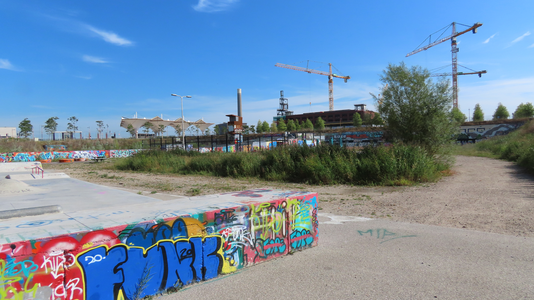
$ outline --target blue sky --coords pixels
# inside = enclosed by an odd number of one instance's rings
[[[184,99],[184,119],[193,121],[202,118],[207,122],[219,123],[226,121],[225,115],[237,113],[236,96],[238,87],[242,89],[244,121],[255,125],[259,119],[271,122],[276,113],[280,89],[284,91],[290,109],[297,113],[328,110],[328,77],[275,67],[275,62],[304,66],[309,59],[311,68],[327,71],[327,63],[332,63],[341,74],[352,76],[348,83],[334,79],[335,109],[352,109],[354,104],[364,103],[373,111],[374,105],[369,93],[380,93],[380,75],[389,63],[415,65],[431,69],[451,64],[450,41],[409,57],[404,57],[431,34],[453,22],[471,25],[477,22],[483,23],[476,34],[468,33],[459,37],[458,63],[474,70],[488,70],[484,76],[459,76],[459,106],[466,115],[478,102],[489,120],[500,101],[513,113],[519,104],[534,101],[534,23],[532,19],[534,1],[352,1],[283,0],[260,1],[245,0],[75,1],[0,0],[0,27],[2,31],[0,46],[0,126],[17,126],[25,118],[31,119],[36,137],[47,118],[57,116],[60,130],[65,130],[69,116],[77,116],[80,130],[87,131],[89,126],[95,137],[96,120],[101,120],[123,138],[129,135],[119,126],[121,117],[137,117],[175,119],[181,117],[180,100],[169,94],[192,95],[192,99]]]

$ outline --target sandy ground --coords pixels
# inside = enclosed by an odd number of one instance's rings
[[[45,165],[45,170],[52,170],[65,173],[72,177],[94,183],[130,190],[136,193],[165,199],[164,194],[187,196],[201,195],[257,188],[297,190],[318,192],[320,201],[319,208],[320,212],[325,213],[387,219],[397,221],[451,227],[521,236],[534,237],[534,177],[524,173],[512,163],[488,158],[457,156],[452,175],[444,178],[438,182],[410,187],[376,187],[339,185],[335,186],[318,186],[269,182],[252,179],[237,179],[202,176],[160,175],[118,171],[107,169],[113,162],[95,163],[55,164]]]

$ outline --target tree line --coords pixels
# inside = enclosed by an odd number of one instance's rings
[[[33,131],[33,126],[28,118],[26,118],[19,123],[19,136],[26,138],[32,135]],[[59,119],[56,115],[55,117],[51,117],[45,121],[45,123],[43,127],[45,131],[50,137],[56,132],[59,125],[57,121]],[[68,123],[66,128],[67,136],[69,137],[73,135],[79,128],[77,124],[79,120],[74,116],[67,118]],[[105,124],[103,121],[96,121],[97,126],[96,127],[99,134],[101,134],[105,129],[109,129],[109,125]]]
[[[525,104],[523,103],[519,104],[515,111],[512,115],[512,119],[530,118],[534,116],[534,107],[532,103],[528,102]],[[502,103],[498,103],[498,106],[495,111],[492,117],[492,120],[498,120],[509,119],[510,117],[508,110]],[[472,121],[478,122],[479,121],[485,121],[484,113],[482,109],[478,103],[477,103],[474,108],[472,117]],[[457,122],[462,123],[467,120],[467,116],[461,112],[458,108],[453,108],[451,113],[453,117]]]

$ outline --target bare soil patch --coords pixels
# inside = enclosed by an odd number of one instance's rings
[[[193,176],[154,174],[110,170],[105,167],[113,162],[97,163],[53,164],[45,166],[45,169],[63,172],[74,178],[102,185],[126,189],[149,196],[153,194],[169,194],[183,196],[192,196],[259,188],[296,190],[319,192],[319,212],[335,214],[389,219],[395,221],[461,228],[520,236],[534,237],[534,177],[525,173],[512,163],[488,158],[457,156],[455,165],[448,176],[436,183],[407,187],[378,187],[341,185],[335,186],[317,186],[302,184],[268,182],[256,179],[239,179],[204,176]]]

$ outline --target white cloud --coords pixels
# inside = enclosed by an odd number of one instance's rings
[[[198,4],[193,6],[193,10],[194,9],[199,12],[204,12],[209,13],[223,11],[229,9],[229,7],[233,4],[238,2],[240,0],[199,0]]]
[[[133,44],[132,42],[128,40],[117,35],[116,33],[100,30],[88,25],[87,24],[87,29],[101,37],[104,41],[117,45],[124,46],[128,46]]]
[[[490,40],[496,36],[496,34],[493,34],[493,35],[488,38],[488,39],[483,42],[485,44],[489,43]]]
[[[512,41],[512,43],[515,43],[520,41],[531,34],[530,31],[527,31],[526,33]]]
[[[82,59],[84,60],[82,61],[93,63],[109,63],[109,62],[102,58],[87,55],[83,55]]]
[[[0,59],[0,69],[3,69],[16,71],[17,69],[8,61],[10,60],[4,59]]]

